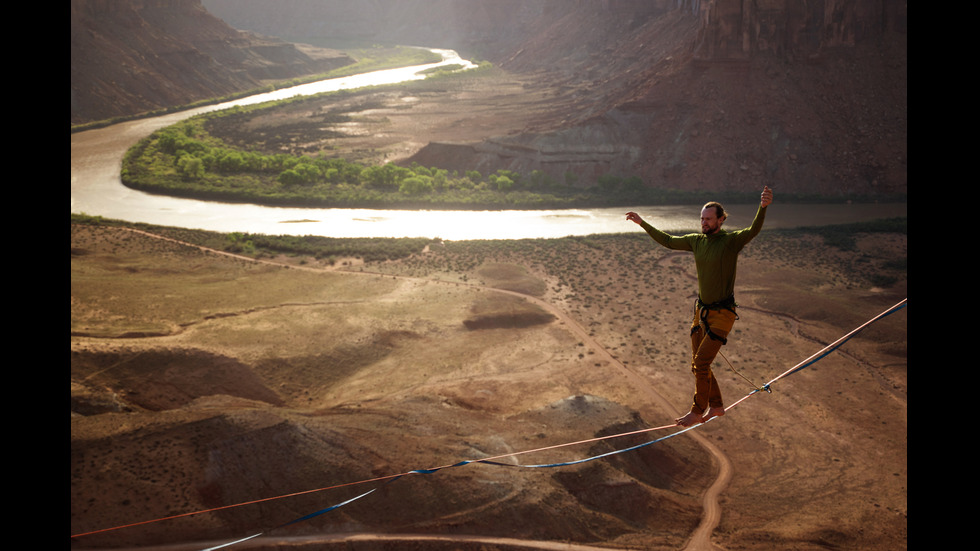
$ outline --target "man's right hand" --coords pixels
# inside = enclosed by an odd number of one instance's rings
[[[626,219],[633,222],[637,224],[642,224],[643,220],[642,219],[637,213],[633,212],[628,212],[626,215]]]

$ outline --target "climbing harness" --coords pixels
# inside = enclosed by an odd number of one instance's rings
[[[700,324],[704,329],[708,337],[714,340],[719,341],[725,346],[727,343],[727,337],[721,337],[712,331],[708,322],[708,315],[710,310],[714,310],[718,311],[727,310],[733,313],[736,321],[740,319],[736,310],[737,306],[733,294],[727,298],[713,303],[707,304],[703,302],[699,296],[696,303],[700,319]],[[691,328],[692,335],[696,332],[699,327],[696,325]]]
[[[736,320],[739,319],[736,309],[738,306],[734,298],[734,294],[722,300],[709,304],[703,302],[699,296],[696,301],[697,307],[701,309],[728,310],[736,315]]]

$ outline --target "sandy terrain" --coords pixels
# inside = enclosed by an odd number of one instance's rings
[[[453,463],[667,424],[691,399],[686,337],[694,284],[691,258],[654,248],[645,235],[534,241],[445,243],[404,261],[358,265],[359,273],[254,263],[116,229],[72,226],[71,534]],[[732,478],[720,497],[721,520],[711,539],[726,549],[891,549],[907,547],[907,311],[885,319],[821,363],[788,379],[696,432],[730,464]],[[718,478],[719,464],[702,443],[685,435],[629,454],[561,469],[511,469],[477,464],[399,480],[342,509],[274,533],[279,538],[383,533],[480,536],[480,541],[453,543],[451,548],[506,549],[525,539],[618,548],[675,549],[685,546],[704,516],[703,494]],[[818,237],[764,233],[743,254],[738,288],[742,317],[724,354],[746,378],[762,383],[906,296],[905,236],[863,236],[855,253],[826,247]],[[75,549],[235,540],[353,497],[371,487],[358,485],[72,539]],[[568,461],[645,441],[659,433],[511,457],[522,464]],[[752,389],[720,362],[715,366],[730,403]],[[889,289],[873,288],[872,277],[886,274],[898,279]],[[357,549],[389,548],[378,542],[336,544]],[[432,547],[436,544],[397,540],[396,548]]]

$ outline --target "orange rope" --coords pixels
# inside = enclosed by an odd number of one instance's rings
[[[302,495],[374,482],[378,482],[418,473],[414,471],[409,471],[403,473],[379,477],[314,489],[217,507],[148,520],[71,535],[72,538],[81,537],[148,524],[207,513]],[[471,460],[470,463],[476,463],[495,460],[577,445],[660,430],[670,428],[677,425],[665,425],[658,427],[642,429],[634,431],[549,446],[528,450],[508,453],[483,459]],[[454,463],[426,470],[435,471],[451,467],[459,463]]]

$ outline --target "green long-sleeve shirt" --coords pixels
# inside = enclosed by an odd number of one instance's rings
[[[738,252],[761,231],[765,218],[766,208],[760,207],[750,227],[732,232],[720,230],[710,235],[697,233],[680,236],[671,236],[651,226],[644,221],[640,225],[656,242],[670,249],[691,251],[694,253],[698,277],[699,296],[703,303],[709,304],[723,300],[734,295],[734,286],[736,274]]]

